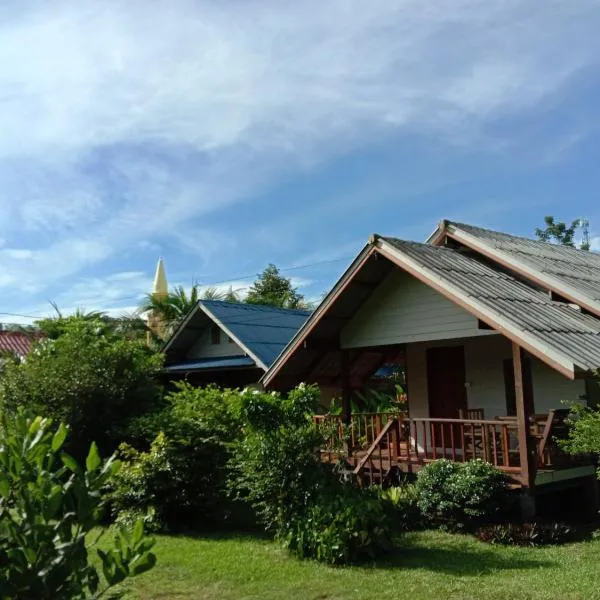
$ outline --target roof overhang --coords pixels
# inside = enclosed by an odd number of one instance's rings
[[[166,355],[172,349],[191,326],[194,321],[207,323],[211,322],[216,324],[242,349],[244,353],[250,357],[261,370],[266,371],[268,366],[245,344],[211,311],[209,307],[204,304],[202,300],[199,300],[182,321],[162,349]],[[204,329],[203,326],[198,329]],[[205,316],[205,319],[200,318]]]
[[[438,275],[378,236],[372,236],[367,244],[323,301],[261,379],[261,383],[266,387],[272,384],[287,362],[302,346],[365,265],[375,255],[379,255],[410,274],[488,325],[569,379],[575,379],[581,371],[569,357],[549,346],[535,336],[511,323],[484,304],[466,294],[457,287],[442,279]]]
[[[496,263],[533,282],[543,288],[549,290],[595,315],[600,317],[600,302],[595,301],[572,286],[558,278],[552,275],[533,268],[525,262],[514,255],[492,245],[447,221],[442,221],[436,230],[429,236],[427,243],[438,246],[444,245],[447,238],[452,240],[492,260]]]

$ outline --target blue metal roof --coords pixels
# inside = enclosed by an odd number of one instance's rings
[[[256,366],[254,361],[251,357],[243,356],[236,356],[234,357],[210,358],[183,362],[169,365],[163,369],[167,372],[179,372],[230,368],[251,367]]]
[[[270,366],[311,314],[307,311],[277,308],[268,306],[233,303],[222,301],[201,300],[199,304],[219,323],[231,333],[248,351],[259,359],[266,367]]]

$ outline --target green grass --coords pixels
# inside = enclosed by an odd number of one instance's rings
[[[249,537],[208,538],[177,536],[158,536],[156,548],[158,563],[154,570],[131,581],[127,600],[221,599],[225,600],[262,599],[335,600],[382,599],[436,600],[441,598],[480,599],[600,599],[600,540],[543,548],[512,548],[486,545],[468,536],[429,531],[405,535],[399,548],[387,561],[365,567],[331,568],[312,562],[295,560],[273,542]]]

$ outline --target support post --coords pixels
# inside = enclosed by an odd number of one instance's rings
[[[522,488],[521,509],[523,519],[528,520],[534,517],[536,509],[535,502],[536,454],[535,440],[530,432],[530,418],[533,408],[525,400],[524,386],[523,351],[519,344],[513,343],[512,348],[515,386],[516,408]]]
[[[340,371],[341,381],[342,403],[342,419],[344,427],[347,428],[351,423],[352,416],[351,401],[350,372],[350,368],[349,355],[347,350],[340,350]],[[344,445],[344,450],[347,457],[350,458],[352,450],[349,429],[346,429],[346,433]]]

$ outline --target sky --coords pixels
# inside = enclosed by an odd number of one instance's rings
[[[530,237],[548,214],[565,221],[588,218],[595,249],[600,248],[600,2],[593,0],[430,0],[342,0],[282,2],[278,0],[106,0],[74,1],[13,0],[0,5],[0,321],[26,323],[52,312],[51,301],[67,312],[76,308],[131,312],[150,289],[157,258],[163,255],[172,285],[215,284],[243,291],[267,263],[274,263],[311,299],[321,298],[373,232],[422,242],[443,217]]]

